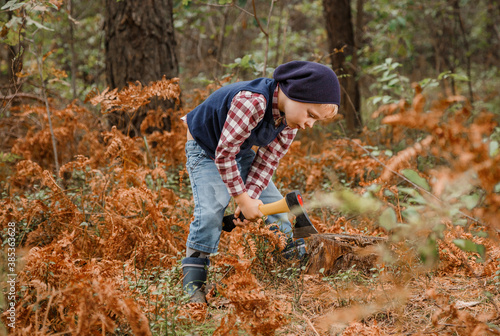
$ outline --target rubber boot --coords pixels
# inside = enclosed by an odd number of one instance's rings
[[[303,260],[306,256],[307,251],[306,250],[305,240],[303,238],[299,238],[294,241],[293,239],[288,239],[287,244],[285,248],[282,252],[282,254],[286,259],[293,260]]]
[[[182,260],[183,278],[183,288],[186,293],[190,295],[190,302],[195,303],[206,303],[205,292],[204,294],[203,288],[206,283],[207,277],[207,268],[209,265],[209,259],[207,258],[186,257]]]

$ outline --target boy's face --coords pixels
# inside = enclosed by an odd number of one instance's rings
[[[319,120],[324,120],[333,118],[337,113],[338,110],[336,105],[317,104],[297,102],[289,98],[280,90],[278,97],[278,107],[280,111],[284,113],[287,125],[292,128],[299,129],[312,128],[315,122]]]

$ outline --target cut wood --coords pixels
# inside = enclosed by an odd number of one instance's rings
[[[310,237],[307,242],[309,257],[309,261],[307,269],[307,274],[318,274],[322,268],[324,275],[329,275],[336,274],[340,271],[344,271],[349,269],[355,265],[354,269],[367,274],[372,273],[371,269],[375,267],[378,256],[376,252],[376,248],[378,244],[387,242],[387,238],[357,235],[339,234],[315,234]]]

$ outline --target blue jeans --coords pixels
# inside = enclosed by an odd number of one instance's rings
[[[225,210],[229,203],[231,197],[224,183],[214,162],[195,141],[191,140],[186,143],[185,148],[187,160],[186,165],[189,174],[195,207],[194,210],[194,219],[190,226],[190,230],[187,241],[186,246],[195,250],[207,253],[216,253],[218,248],[222,227],[222,221]],[[244,182],[246,179],[255,156],[255,152],[251,150],[246,150],[236,159],[239,171]],[[274,215],[269,215],[266,222],[278,224],[281,231],[291,237],[292,235],[291,223],[289,222],[287,214],[278,214]],[[271,180],[268,186],[261,194],[259,199],[265,204],[281,200],[283,197]]]

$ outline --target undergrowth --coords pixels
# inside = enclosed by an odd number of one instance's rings
[[[0,158],[2,247],[7,249],[8,222],[16,222],[17,271],[16,329],[8,328],[7,313],[2,314],[3,328],[13,335],[196,335],[277,335],[348,335],[429,334],[474,335],[499,334],[500,252],[498,241],[500,226],[500,156],[498,148],[499,129],[492,113],[472,109],[463,97],[451,96],[429,103],[417,85],[413,100],[383,106],[372,116],[382,124],[376,131],[365,130],[356,140],[325,133],[322,137],[304,136],[294,143],[282,161],[275,178],[284,193],[299,188],[308,203],[311,220],[322,234],[355,234],[388,238],[377,251],[378,261],[369,272],[362,272],[354,266],[334,274],[309,272],[308,263],[283,260],[278,252],[286,242],[260,221],[222,234],[219,253],[212,257],[209,282],[217,285],[208,292],[208,306],[190,303],[182,291],[181,261],[193,210],[188,177],[183,168],[186,127],[179,118],[189,110],[150,111],[140,130],[160,125],[166,112],[172,117],[171,132],[158,131],[131,139],[114,128],[108,129],[104,118],[77,102],[62,108],[52,107],[52,120],[61,168],[56,172],[45,106],[18,106],[0,121],[1,130],[9,130]],[[122,92],[93,93],[89,98],[94,105],[101,104],[102,114],[118,110],[133,114],[153,96],[177,100],[180,93],[176,80],[163,80],[146,87],[131,85]],[[197,92],[194,102],[202,101],[213,88]]]

